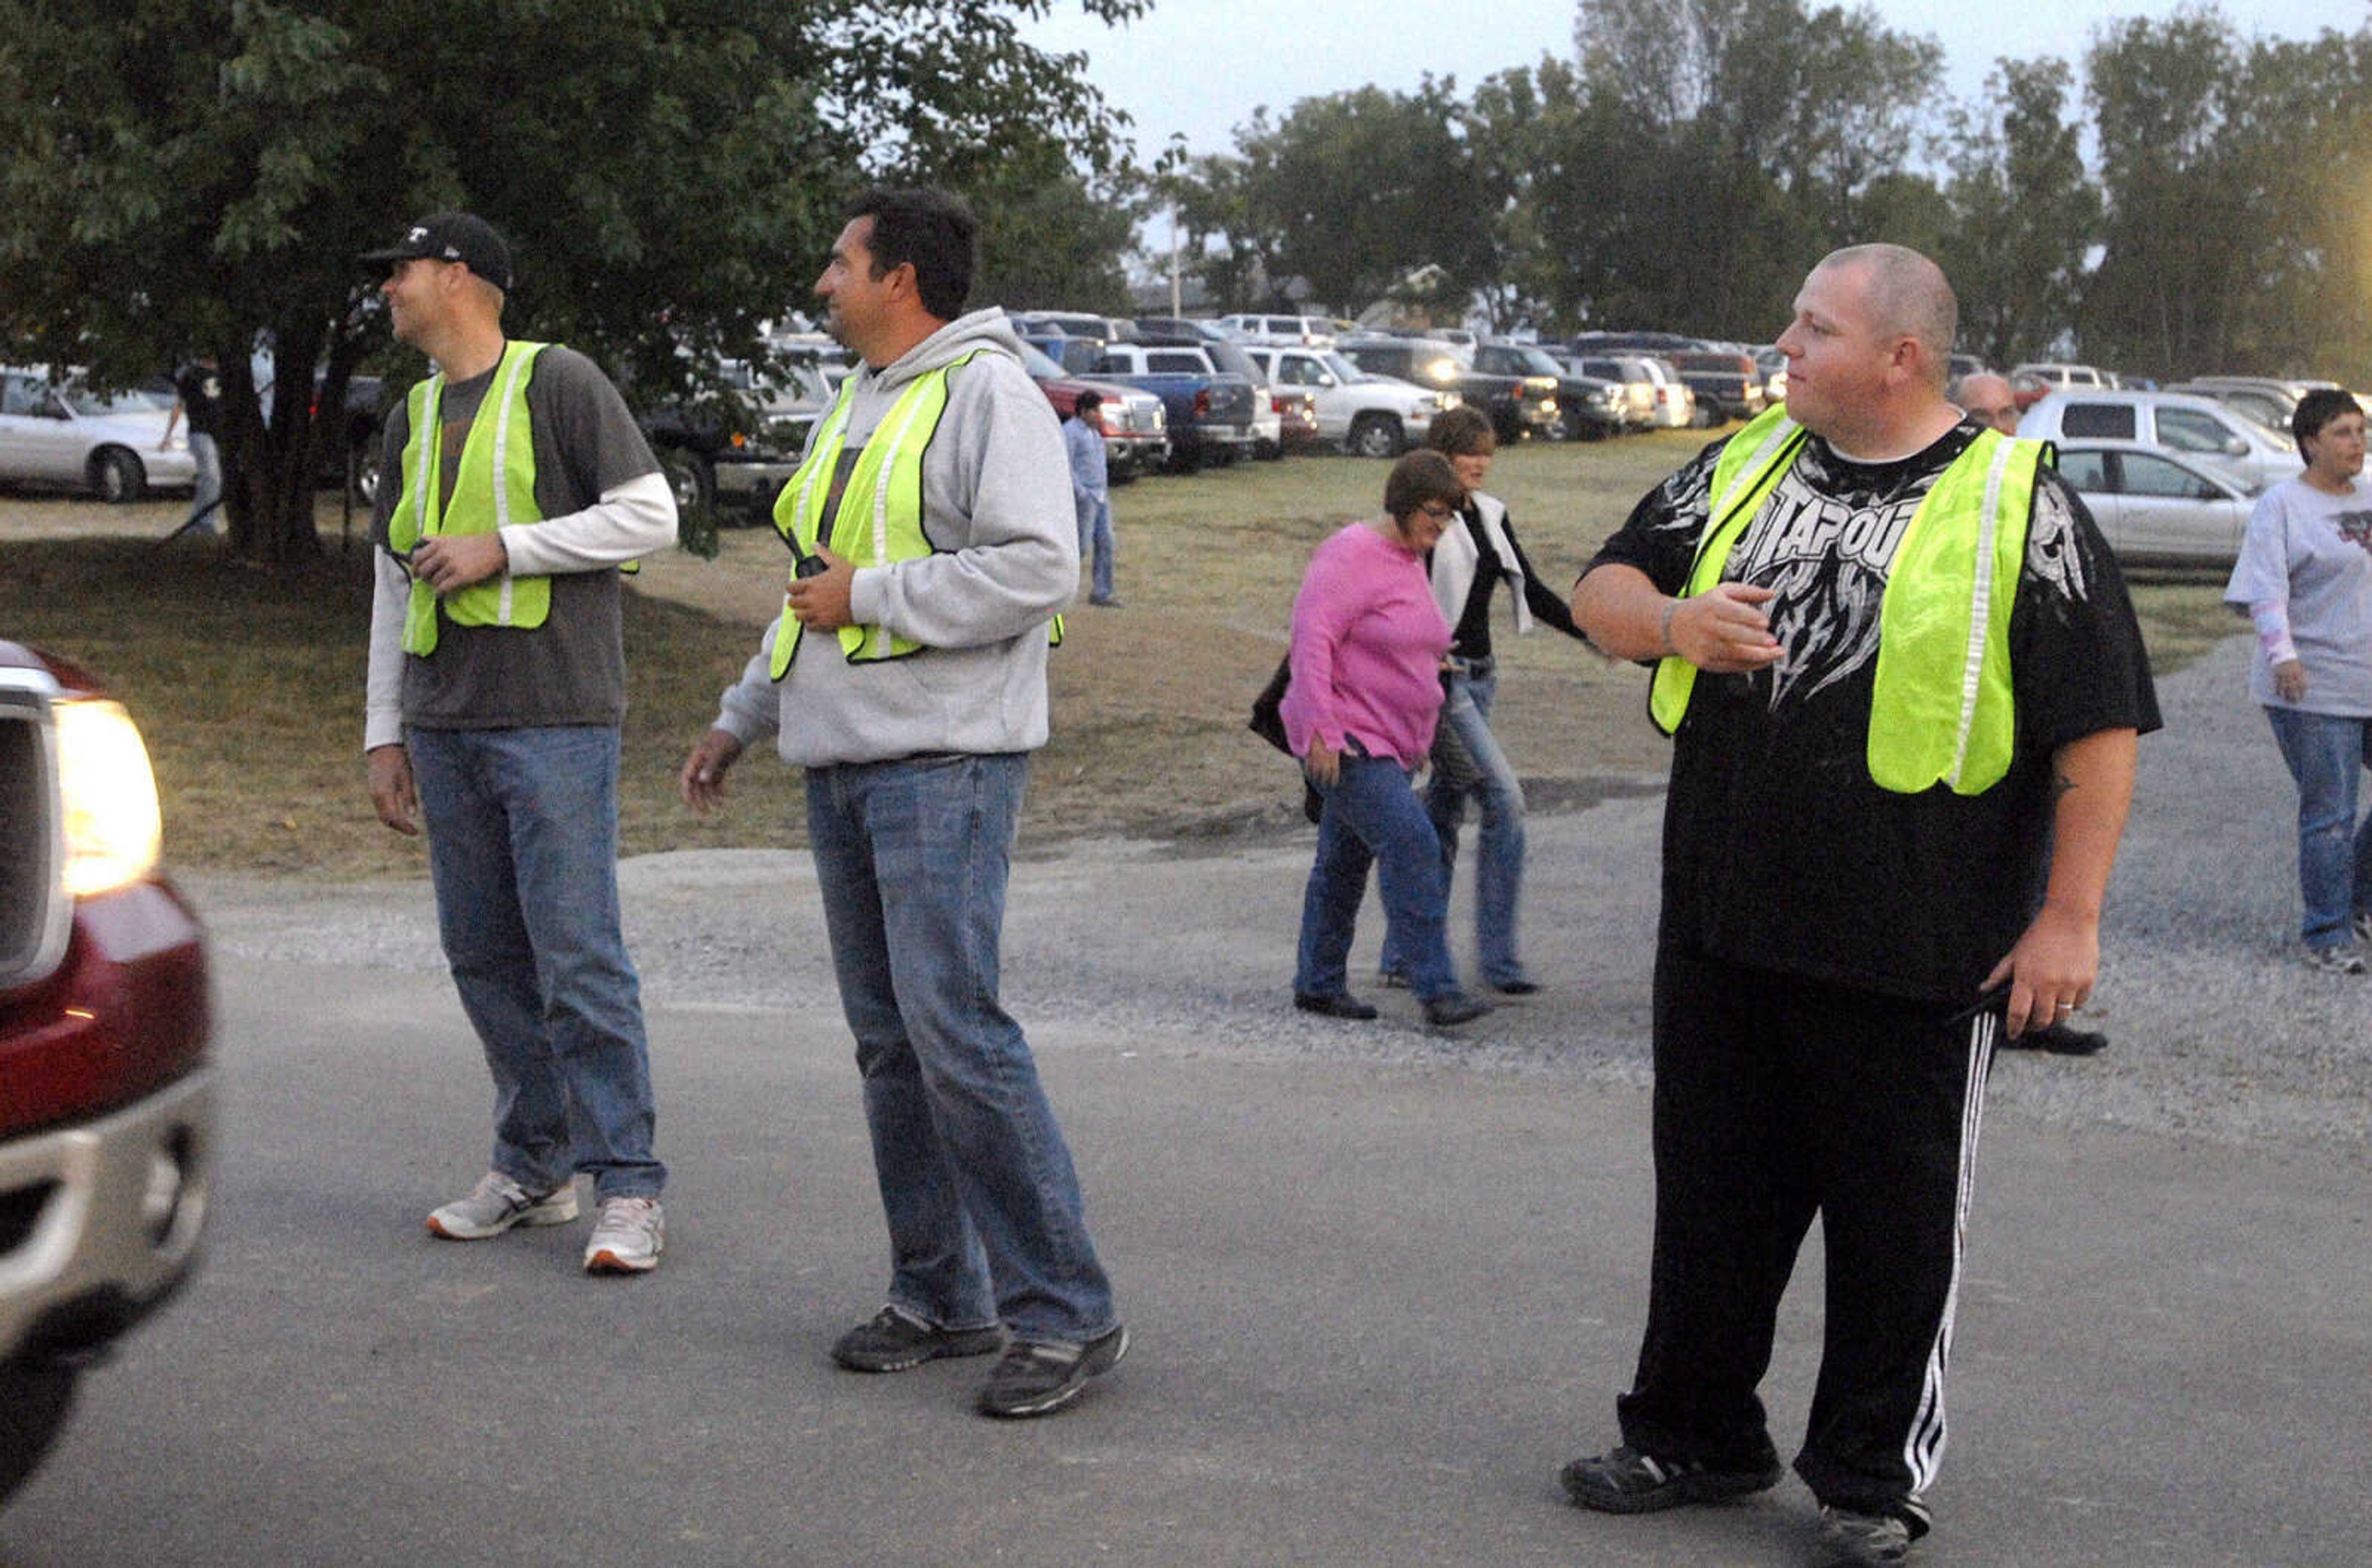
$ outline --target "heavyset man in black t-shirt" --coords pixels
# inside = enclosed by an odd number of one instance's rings
[[[1945,1443],[1943,1394],[1983,1081],[1996,1041],[2079,1009],[2098,973],[2098,916],[2133,784],[2136,737],[2159,723],[2145,659],[2120,575],[2080,501],[2046,464],[1998,509],[1999,476],[2035,458],[1963,418],[1943,391],[1958,308],[1938,268],[1900,246],[1860,246],[1831,255],[1807,278],[1780,345],[1789,360],[1785,419],[1807,433],[1767,491],[1726,490],[1751,510],[1714,584],[1697,569],[1725,443],[1717,443],[1641,502],[1576,587],[1575,617],[1600,648],[1693,679],[1679,720],[1667,811],[1654,1028],[1657,1210],[1649,1315],[1634,1388],[1618,1401],[1622,1446],[1568,1465],[1562,1479],[1576,1504],[1608,1512],[1644,1512],[1767,1489],[1782,1475],[1757,1393],[1793,1260],[1815,1214],[1822,1219],[1827,1272],[1825,1353],[1796,1469],[1821,1504],[1831,1543],[1847,1562],[1899,1562],[1930,1522],[1924,1497]],[[1964,496],[1994,475],[1988,516],[2027,514],[2023,555],[1974,554],[2023,564],[1989,603],[2007,610],[2006,641],[1985,658],[2009,741],[2002,774],[1888,788],[1873,777],[1905,729],[1902,677],[1879,674],[1886,601],[1950,601],[1949,568],[1898,568],[1897,549],[1948,472]],[[1965,677],[1973,694],[1988,612],[1978,608]],[[1795,434],[1775,417],[1736,439],[1780,442]],[[1950,691],[1964,746],[1977,702]]]

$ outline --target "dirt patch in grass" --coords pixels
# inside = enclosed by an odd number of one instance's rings
[[[368,590],[366,551],[341,552],[336,496],[320,504],[328,554],[305,569],[265,574],[236,563],[203,540],[149,549],[187,510],[180,500],[117,508],[63,498],[0,495],[0,635],[54,645],[106,672],[145,728],[164,795],[170,855],[185,866],[331,878],[416,875],[425,868],[419,844],[387,832],[369,812],[359,752]],[[1082,838],[1124,836],[1164,841],[1180,853],[1213,853],[1302,830],[1296,770],[1243,727],[1250,700],[1283,653],[1291,600],[1310,552],[1332,528],[1378,508],[1386,464],[1316,455],[1188,476],[1155,477],[1115,492],[1122,609],[1076,608],[1052,662],[1053,738],[1033,762],[1024,850]],[[630,712],[623,738],[621,833],[625,853],[804,842],[796,772],[760,756],[736,770],[733,807],[718,818],[698,819],[675,798],[675,771],[777,610],[786,555],[769,529],[730,529],[715,562],[672,553],[651,562],[629,598]],[[1657,787],[1667,749],[1645,718],[1645,676],[1545,630],[1521,641],[1501,632],[1497,729],[1538,810],[1577,809],[1609,795]],[[1538,568],[1559,592],[1644,492],[1698,448],[1703,434],[1679,431],[1589,445],[1522,447],[1502,454],[1492,473]],[[2210,581],[2138,583],[2134,595],[2162,670],[2234,629]]]

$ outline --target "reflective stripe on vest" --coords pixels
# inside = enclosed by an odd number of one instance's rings
[[[402,488],[390,523],[390,544],[405,557],[426,538],[486,534],[506,525],[541,520],[533,492],[536,470],[527,387],[533,361],[548,344],[513,341],[506,344],[479,412],[494,418],[474,417],[458,464],[451,500],[443,502],[440,403],[446,378],[440,371],[414,387],[408,398],[408,439],[401,458]],[[550,583],[545,575],[514,576],[506,572],[442,597],[416,576],[411,584],[403,636],[404,652],[424,657],[436,649],[439,613],[458,624],[533,628],[542,625],[549,614]]]
[[[1981,795],[2006,774],[2015,749],[2015,705],[2008,645],[2008,621],[2024,560],[2037,472],[2049,457],[2046,445],[1984,431],[1937,477],[1897,542],[1881,598],[1878,652],[1869,714],[1866,761],[1873,782],[1892,792],[1916,795],[1942,782],[1962,796]],[[1801,450],[1800,430],[1784,418],[1784,408],[1749,424],[1717,458],[1707,528],[1687,587],[1691,598],[1715,587],[1740,534]],[[1666,734],[1677,730],[1688,705],[1696,670],[1683,659],[1669,656],[1657,666],[1650,711]]]
[[[823,524],[831,479],[844,447],[856,377],[845,379],[832,411],[816,435],[808,455],[780,493],[773,513],[775,528],[805,553],[813,555],[822,542],[858,569],[926,557],[936,552],[923,528],[923,461],[948,403],[948,375],[986,350],[977,349],[914,378],[902,389],[861,450],[846,481],[826,536]],[[836,633],[844,656],[852,664],[910,656],[923,645],[872,624],[841,627]],[[786,597],[770,661],[771,679],[782,680],[796,656],[804,633]],[[1058,615],[1050,631],[1051,641],[1060,644],[1063,625]]]

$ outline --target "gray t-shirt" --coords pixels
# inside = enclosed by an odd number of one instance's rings
[[[405,656],[401,711],[407,726],[459,729],[619,724],[626,711],[620,575],[614,569],[552,575],[549,616],[541,628],[464,626],[442,620],[434,654]],[[536,460],[535,496],[541,514],[550,518],[586,509],[608,490],[659,468],[620,394],[589,358],[556,343],[537,356],[526,392]],[[467,433],[494,377],[494,369],[467,381],[447,384],[441,395],[443,474],[439,494],[449,497]],[[380,485],[375,517],[375,540],[384,548],[402,482],[402,452],[409,436],[408,405],[399,405],[388,418],[381,472],[396,482]]]
[[[2249,692],[2261,704],[2343,717],[2372,717],[2372,487],[2359,478],[2349,495],[2332,496],[2295,479],[2273,486],[2257,501],[2225,599],[2244,608],[2270,601],[2285,602],[2291,638],[2308,676],[2308,695],[2296,704],[2279,699],[2262,642],[2252,660]]]

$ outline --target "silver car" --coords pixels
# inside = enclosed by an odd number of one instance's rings
[[[2295,443],[2212,400],[2178,393],[2102,389],[2075,388],[2052,392],[2020,416],[2018,436],[2066,443],[2135,443],[2217,472],[2250,494],[2302,471]]]
[[[2057,470],[2078,491],[2118,559],[2128,563],[2229,567],[2237,559],[2254,501],[2227,478],[2174,456],[2133,443],[2099,442],[2066,445],[2059,448]]]
[[[190,488],[195,482],[195,464],[180,426],[169,440],[165,438],[169,412],[145,395],[134,392],[102,396],[90,390],[76,373],[67,372],[54,381],[46,366],[0,367],[0,480],[32,482],[89,492],[112,504],[136,502],[154,486]]]

